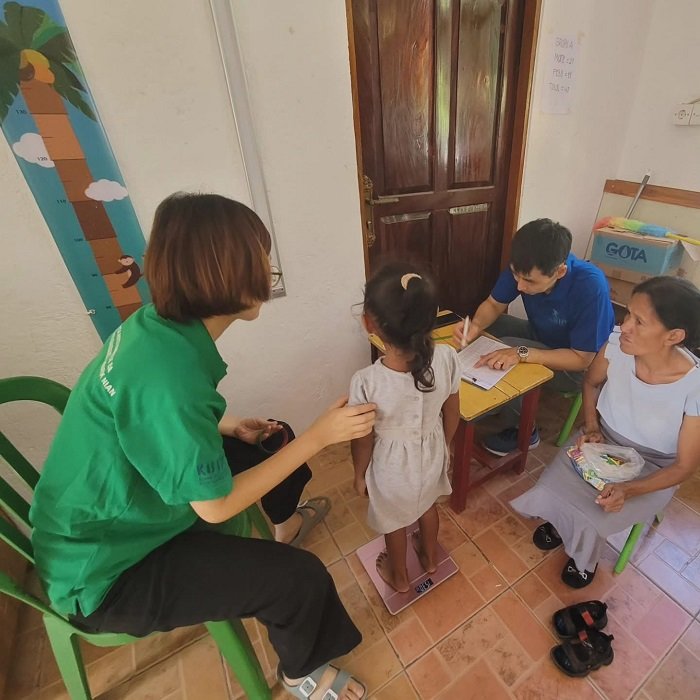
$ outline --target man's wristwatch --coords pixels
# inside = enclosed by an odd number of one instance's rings
[[[520,346],[517,348],[517,352],[520,362],[527,362],[529,354],[529,348],[526,346]]]

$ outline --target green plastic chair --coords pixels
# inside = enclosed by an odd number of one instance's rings
[[[582,391],[576,392],[568,392],[563,394],[564,398],[572,399],[572,403],[567,417],[561,429],[558,437],[556,441],[556,446],[561,447],[566,443],[569,438],[571,431],[580,411],[582,404]]]
[[[65,686],[72,700],[91,700],[91,695],[79,644],[80,637],[95,646],[119,646],[136,642],[139,638],[124,634],[101,633],[97,634],[87,633],[73,626],[67,618],[53,610],[47,604],[26,592],[5,573],[0,571],[0,591],[34,608],[42,613],[46,631]],[[257,700],[270,700],[271,693],[249,638],[240,620],[206,622],[205,626],[234,673],[248,697]],[[70,392],[69,388],[50,380],[37,377],[15,377],[0,380],[0,404],[22,400],[34,401],[50,405],[60,413],[64,411]],[[0,454],[28,487],[33,490],[38,482],[39,473],[0,431]],[[226,532],[243,536],[251,536],[251,522],[262,538],[273,539],[268,526],[257,505],[253,505],[245,512],[223,525]],[[29,503],[0,476],[0,506],[29,528]],[[4,518],[0,516],[0,539],[6,542],[30,562],[35,563],[30,539]]]
[[[619,574],[623,572],[635,550],[638,541],[644,530],[646,523],[640,522],[633,526],[614,567],[614,573]],[[655,516],[656,523],[660,523],[663,518],[663,514],[661,513]]]

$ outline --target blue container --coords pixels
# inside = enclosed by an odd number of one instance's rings
[[[671,273],[680,266],[683,253],[683,248],[678,242],[671,239],[644,236],[630,232],[613,230],[605,228],[593,232],[594,240],[590,258],[592,262],[636,272],[649,276],[661,275]]]

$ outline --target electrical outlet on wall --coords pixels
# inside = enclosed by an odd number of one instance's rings
[[[676,125],[689,125],[694,106],[692,103],[681,103],[676,105],[673,115],[673,123]]]

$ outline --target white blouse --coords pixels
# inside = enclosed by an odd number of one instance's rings
[[[597,408],[602,418],[613,430],[635,443],[668,455],[676,455],[680,429],[684,415],[700,416],[700,360],[686,350],[678,348],[692,363],[687,373],[675,382],[664,384],[647,384],[636,376],[634,356],[622,352],[619,343],[619,330],[615,329],[610,337],[604,354],[609,363],[606,381],[598,399]]]

